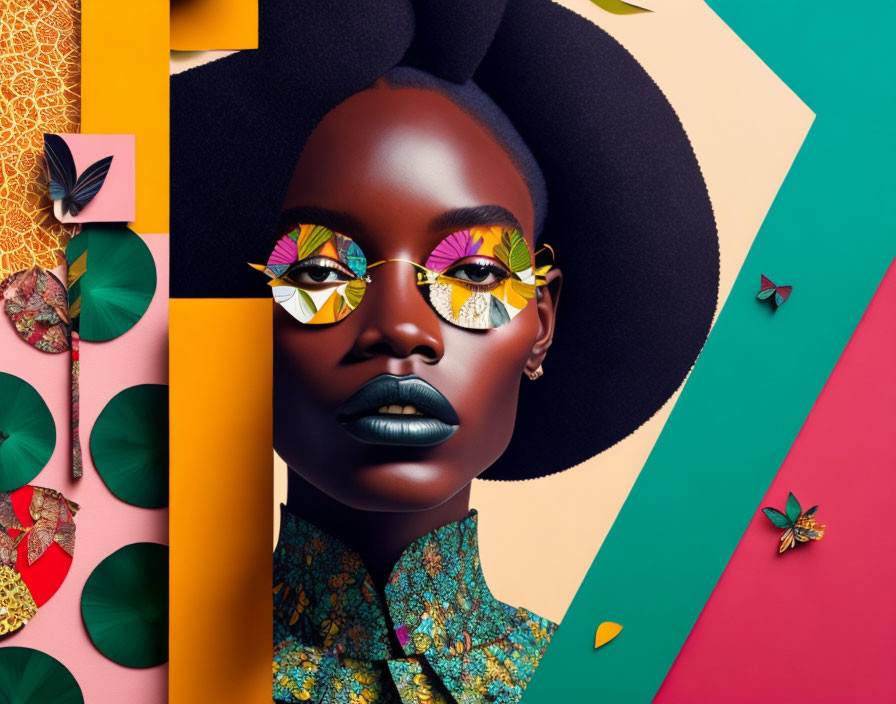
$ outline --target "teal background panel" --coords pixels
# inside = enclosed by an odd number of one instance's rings
[[[882,2],[803,2],[712,0],[711,7],[818,116],[757,237],[709,339],[655,447],[584,580],[525,695],[523,704],[553,704],[557,702],[649,702],[660,686],[819,393],[896,252],[894,107],[892,29],[896,24],[896,5]],[[756,300],[761,272],[780,284],[795,287],[789,301],[778,310]],[[625,628],[617,639],[597,651],[592,648],[596,626],[604,620],[620,622]],[[719,643],[726,657],[737,657],[737,643]]]

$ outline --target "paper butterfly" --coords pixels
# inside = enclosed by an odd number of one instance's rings
[[[775,308],[780,307],[788,298],[792,290],[792,286],[776,286],[770,279],[761,274],[761,289],[757,296],[758,300],[766,300],[774,296]]]
[[[96,196],[103,184],[110,167],[113,156],[103,158],[88,167],[78,176],[73,156],[68,145],[61,136],[54,134],[44,134],[45,155],[50,174],[49,191],[54,204],[54,214],[59,221],[68,214],[75,216]]]
[[[804,512],[794,494],[790,492],[784,513],[769,507],[763,508],[762,511],[776,527],[786,529],[780,538],[779,554],[784,552],[789,548],[795,547],[797,543],[804,543],[810,540],[821,540],[824,535],[826,525],[819,525],[814,517],[818,508],[817,504]]]

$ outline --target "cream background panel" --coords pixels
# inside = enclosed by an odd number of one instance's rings
[[[656,12],[624,16],[610,15],[586,0],[563,0],[563,5],[595,22],[625,46],[659,85],[678,114],[690,138],[707,183],[719,231],[721,255],[719,311],[721,309],[753,241],[815,117],[810,109],[700,0],[642,3]],[[655,443],[677,399],[677,392],[652,419],[629,437],[598,456],[566,472],[536,480],[512,483],[475,481],[471,502],[480,512],[482,564],[490,587],[503,601],[524,606],[555,621],[561,620]],[[548,353],[544,369],[549,376],[551,359]]]

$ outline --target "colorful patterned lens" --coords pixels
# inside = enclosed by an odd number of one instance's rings
[[[551,266],[536,268],[528,245],[519,230],[502,227],[476,227],[448,235],[432,252],[426,262],[429,301],[438,314],[450,323],[469,329],[483,329],[496,328],[509,322],[522,311],[535,295],[536,287],[544,284],[544,276]]]
[[[274,299],[300,322],[308,324],[332,324],[345,318],[362,300],[368,281],[366,256],[353,240],[322,226],[302,224],[279,239],[265,266],[251,265],[269,275]]]
[[[535,295],[536,287],[544,284],[550,261],[540,266],[533,263],[531,251],[518,230],[504,227],[476,227],[448,235],[430,254],[425,265],[401,259],[382,260],[369,265],[360,247],[348,237],[318,225],[300,225],[279,240],[266,265],[250,265],[270,276],[275,300],[300,322],[308,324],[330,324],[340,321],[359,305],[370,282],[369,270],[390,262],[411,264],[417,271],[417,284],[426,288],[425,294],[435,311],[448,322],[467,329],[496,328],[514,319]]]

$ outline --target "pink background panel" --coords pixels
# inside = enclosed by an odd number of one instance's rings
[[[135,193],[136,189],[135,172],[135,134],[61,134],[73,155],[78,175],[95,162],[107,156],[114,156],[109,171],[101,189],[97,194],[77,216],[67,218],[67,221],[83,223],[92,222],[133,222],[135,218]]]
[[[755,703],[875,704],[896,701],[896,564],[894,542],[896,494],[896,266],[892,265],[814,406],[761,505],[782,509],[791,490],[806,509],[818,503],[817,519],[828,526],[824,538],[777,555],[779,533],[758,510],[654,701],[664,704]],[[774,399],[769,399],[768,410],[774,414]]]
[[[81,342],[81,436],[84,460],[84,476],[77,481],[70,478],[69,408],[70,360],[69,354],[50,355],[34,349],[20,339],[5,314],[0,317],[0,370],[17,375],[33,385],[48,405],[56,422],[57,440],[54,455],[32,484],[56,489],[82,506],[76,517],[76,547],[72,567],[61,587],[28,625],[2,642],[2,646],[24,646],[44,651],[62,662],[78,680],[87,704],[160,704],[167,699],[167,665],[146,669],[131,669],[113,663],[93,648],[80,614],[80,594],[90,573],[106,557],[123,545],[144,541],[167,543],[168,509],[141,509],[120,501],[110,493],[96,471],[89,453],[89,436],[95,420],[107,402],[122,389],[141,383],[167,383],[168,259],[168,235],[143,235],[154,257],[158,278],[157,290],[146,314],[132,329],[119,338],[103,343]]]

